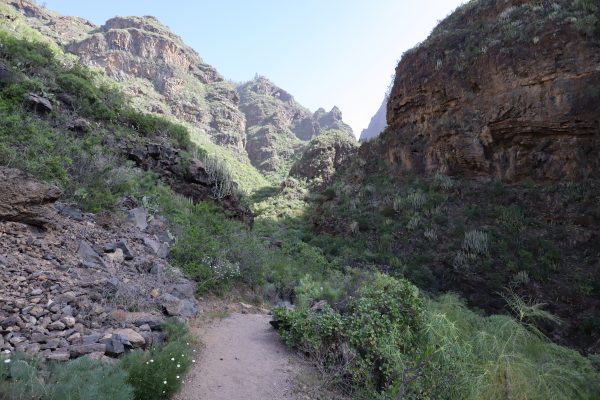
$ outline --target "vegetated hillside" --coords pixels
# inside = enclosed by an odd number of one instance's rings
[[[387,126],[386,114],[388,98],[387,93],[375,115],[371,119],[367,128],[363,129],[360,135],[359,141],[363,142],[376,137],[382,132],[384,131]]]
[[[247,126],[247,143],[246,148],[250,159],[257,168],[266,172],[278,172],[283,176],[289,170],[291,163],[299,157],[307,142],[323,132],[334,129],[345,133],[349,138],[353,138],[352,129],[342,121],[341,111],[335,106],[329,113],[321,108],[313,114],[307,109],[297,103],[291,94],[275,85],[266,78],[261,76],[238,87],[240,98],[240,108],[246,116]]]
[[[599,14],[597,1],[581,0],[567,0],[548,2],[512,0],[479,0],[469,2],[437,26],[427,40],[416,48],[404,54],[396,70],[396,76],[387,109],[388,129],[382,138],[385,151],[382,155],[395,172],[428,172],[443,171],[451,175],[484,176],[513,181],[527,180],[600,178],[600,89]]]
[[[598,103],[600,40],[597,2],[576,1],[538,2],[481,0],[467,3],[438,25],[423,44],[405,54],[397,67],[397,74],[388,105],[388,127],[376,142],[362,144],[359,154],[327,192],[312,217],[316,230],[333,234],[332,245],[325,245],[332,257],[340,257],[350,264],[379,266],[382,270],[405,276],[430,292],[458,291],[474,306],[490,312],[510,311],[505,299],[513,291],[532,301],[546,304],[546,309],[563,319],[563,323],[539,325],[552,339],[590,353],[600,352],[600,246],[600,184],[598,180],[600,145],[600,109]],[[352,239],[369,250],[340,244],[341,238]]]
[[[337,129],[353,134],[351,128],[342,121],[341,112],[336,106],[329,112],[320,109],[313,114],[295,102],[292,96],[262,77],[242,85],[238,89],[223,79],[213,67],[203,62],[199,55],[166,27],[153,17],[114,17],[99,27],[79,18],[59,16],[31,2],[10,0],[9,4],[25,16],[25,20],[31,27],[58,44],[67,52],[77,55],[84,64],[103,69],[108,77],[118,82],[137,109],[173,118],[199,132],[194,137],[208,136],[211,141],[234,151],[234,157],[242,163],[250,161],[259,170],[269,175],[276,171],[277,178],[285,176],[292,162],[300,156],[304,143],[324,130]],[[239,171],[240,165],[232,166],[234,171]]]
[[[190,257],[183,247],[192,232],[208,236],[204,217],[228,224],[223,212],[250,225],[253,217],[238,199],[236,189],[224,165],[191,142],[188,129],[165,119],[135,110],[120,89],[61,51],[59,46],[28,27],[15,11],[0,3],[0,185],[2,189],[0,199],[0,329],[0,398],[155,399],[175,394],[194,358],[184,324],[166,321],[168,316],[186,319],[197,312],[195,296],[198,276],[185,266],[214,263],[210,252],[205,251],[202,260]],[[105,363],[107,357],[122,357],[119,361]],[[63,361],[60,366],[43,361]],[[233,224],[243,231],[246,225]]]

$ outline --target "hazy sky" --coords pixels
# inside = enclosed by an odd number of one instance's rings
[[[295,96],[296,100],[313,111],[321,106],[329,110],[335,104],[342,110],[344,120],[351,125],[357,137],[379,107],[397,63],[403,52],[425,39],[437,22],[463,2],[459,0],[231,0],[196,1],[192,0],[111,0],[93,1],[71,0],[37,0],[59,14],[81,16],[99,25],[112,16],[153,15],[168,26],[226,78],[236,81],[250,80],[257,73],[265,76]]]

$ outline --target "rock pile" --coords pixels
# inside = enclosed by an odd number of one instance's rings
[[[29,192],[21,191],[20,209],[7,205],[7,199],[3,197],[0,209],[12,209],[12,213],[0,214],[0,350],[21,351],[53,360],[66,360],[84,355],[116,357],[131,349],[145,348],[164,339],[161,324],[168,315],[184,319],[197,314],[197,303],[194,298],[195,284],[187,279],[166,261],[171,243],[166,222],[161,216],[151,216],[142,208],[133,209],[121,216],[85,214],[73,207],[62,203],[46,204],[48,191],[52,192],[52,188],[14,170],[0,169],[0,184],[3,189],[29,187]],[[20,216],[39,216],[42,209],[44,227],[27,224],[31,220]]]

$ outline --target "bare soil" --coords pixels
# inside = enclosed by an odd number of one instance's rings
[[[204,327],[199,329],[199,335],[204,347],[193,369],[189,374],[182,390],[177,397],[178,400],[238,400],[294,400],[308,397],[298,394],[298,380],[307,366],[283,344],[275,331],[269,324],[271,316],[263,314],[245,314],[236,312],[226,317],[209,323]]]

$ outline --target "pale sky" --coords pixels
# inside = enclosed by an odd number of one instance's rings
[[[436,24],[464,1],[458,0],[224,0],[203,1],[183,0],[111,0],[93,1],[71,0],[39,0],[38,2],[61,14],[83,17],[99,25],[113,16],[152,15],[168,26],[227,79],[245,81],[253,78],[256,73],[265,76],[294,96],[298,102],[313,111],[320,107],[330,110],[335,104],[342,110],[344,120],[351,125],[357,137],[377,110],[390,81],[396,65],[403,52],[425,39]]]

